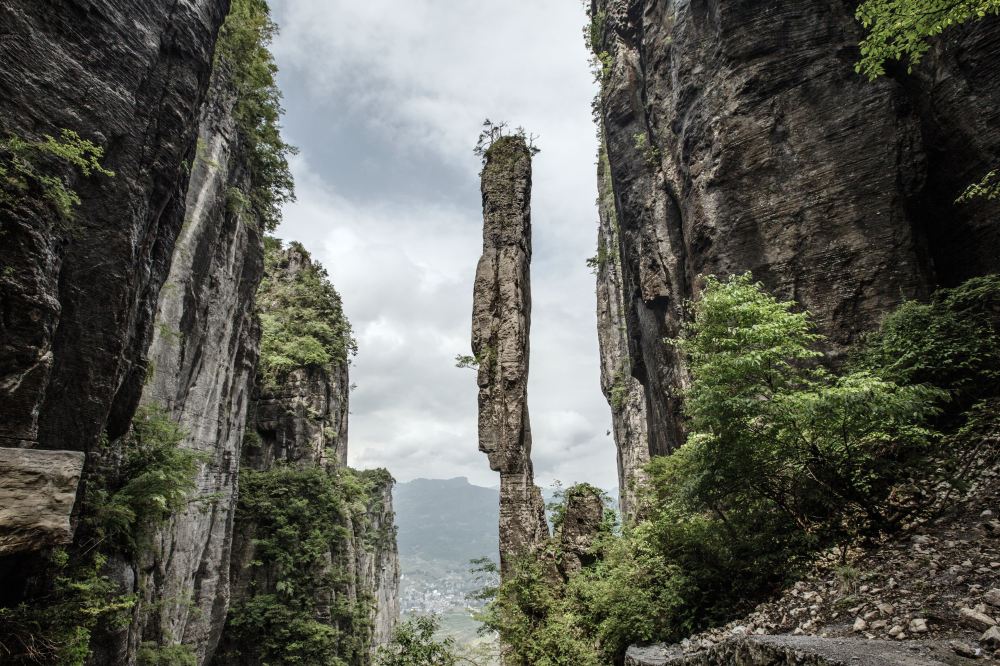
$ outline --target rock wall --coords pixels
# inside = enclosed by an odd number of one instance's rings
[[[222,632],[229,600],[229,562],[239,462],[258,352],[259,327],[254,315],[254,297],[263,272],[263,249],[259,223],[250,212],[231,205],[232,191],[250,192],[246,151],[233,116],[236,99],[223,66],[213,76],[209,97],[202,111],[196,158],[192,166],[184,224],[175,246],[168,278],[160,294],[152,343],[149,350],[150,370],[141,400],[165,408],[186,434],[183,445],[207,455],[197,480],[196,496],[211,499],[193,504],[184,512],[173,517],[140,562],[140,588],[144,595],[141,626],[133,627],[133,647],[139,639],[165,644],[185,643],[194,649],[201,664],[212,654]]]
[[[360,516],[348,516],[346,524],[348,534],[346,555],[342,564],[348,572],[350,598],[354,600],[367,599],[371,637],[372,657],[379,646],[389,643],[400,619],[399,585],[400,577],[399,555],[396,540],[395,515],[392,502],[392,490],[395,482],[385,470],[374,470],[360,473],[369,479],[369,500]]]
[[[953,205],[962,189],[1000,162],[998,20],[992,17],[953,33],[954,47],[935,49],[914,76],[899,75],[869,82],[853,72],[861,34],[850,5],[832,0],[750,1],[594,0],[592,42],[603,68],[598,109],[610,169],[611,193],[620,232],[611,255],[620,261],[625,331],[633,375],[644,387],[649,453],[663,455],[682,443],[684,435],[678,391],[686,384],[685,367],[664,338],[677,336],[685,317],[683,303],[698,293],[701,275],[751,272],[782,298],[794,298],[810,310],[830,341],[830,361],[901,299],[924,296],[934,286],[997,270],[1000,242],[995,222],[1000,202]],[[616,414],[616,433],[630,430],[636,413]]]
[[[483,250],[475,276],[473,300],[472,349],[478,362],[479,410],[479,450],[487,454],[491,469],[500,473],[500,517],[499,534],[501,569],[506,572],[514,557],[549,537],[541,493],[534,483],[531,455],[531,436],[527,399],[531,297],[530,292],[531,225],[530,217],[531,151],[522,136],[499,137],[486,152],[481,181],[484,223]]]
[[[618,221],[606,150],[602,144],[598,165],[599,213],[598,252],[593,261],[597,282],[597,314],[602,390],[611,408],[614,438],[617,454],[619,501],[619,510],[625,520],[636,519],[636,490],[643,477],[643,467],[650,459],[647,428],[646,397],[643,385],[632,375],[632,361],[629,351],[626,300],[620,255],[618,251],[621,230]]]
[[[157,300],[183,219],[188,179],[183,164],[194,156],[200,106],[208,86],[216,34],[228,9],[228,0],[189,0],[175,3],[55,0],[41,4],[32,0],[9,0],[0,9],[0,135],[35,140],[68,129],[106,149],[104,165],[115,172],[114,177],[60,173],[82,200],[71,221],[59,220],[50,208],[25,201],[3,210],[0,257],[0,443],[7,446],[88,451],[105,430],[112,439],[125,433],[140,397]]]
[[[363,506],[347,505],[337,519],[344,535],[330,541],[322,574],[331,574],[335,584],[328,588],[316,583],[317,606],[340,633],[366,632],[368,645],[363,655],[338,655],[349,664],[369,664],[377,648],[390,640],[401,615],[398,598],[400,572],[392,503],[393,478],[384,470],[355,471],[346,469],[348,439],[349,363],[346,357],[322,366],[302,366],[259,379],[249,417],[249,432],[242,450],[241,469],[265,472],[284,466],[302,470],[320,468],[343,484],[355,478],[363,487]],[[232,582],[232,604],[276,592],[277,576],[269,569],[251,564],[260,558],[253,544],[258,527],[250,520],[241,519],[237,512],[230,570]],[[301,246],[294,242],[288,248],[268,248],[266,287],[262,287],[258,306],[262,316],[272,316],[288,303],[288,292],[282,287],[296,280],[300,273],[314,271],[326,276]],[[259,657],[251,647],[236,645],[234,639],[224,637],[222,650],[212,663],[221,665],[259,663]],[[335,604],[357,609],[364,623],[339,626],[329,611]]]

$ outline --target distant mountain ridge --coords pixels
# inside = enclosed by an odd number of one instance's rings
[[[400,554],[403,559],[419,558],[426,560],[438,560],[464,566],[472,559],[485,556],[496,558],[498,549],[499,495],[497,489],[472,485],[465,476],[448,479],[419,479],[397,484],[394,490],[394,502]]]

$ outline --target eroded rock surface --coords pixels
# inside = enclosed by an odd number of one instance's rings
[[[558,529],[558,538],[562,555],[560,566],[562,574],[567,579],[579,572],[584,566],[593,562],[597,558],[590,553],[595,540],[600,532],[605,510],[603,498],[599,489],[584,486],[574,488],[567,492],[561,524]]]
[[[164,408],[187,435],[181,445],[204,453],[207,461],[197,478],[196,496],[212,499],[195,503],[173,519],[158,535],[141,565],[144,599],[143,626],[134,628],[144,640],[187,644],[195,650],[200,663],[212,654],[222,631],[229,600],[229,562],[240,456],[258,352],[259,327],[253,315],[255,292],[263,274],[263,254],[260,224],[249,211],[231,207],[232,191],[249,191],[248,157],[233,116],[236,100],[223,68],[214,74],[210,94],[202,113],[196,158],[187,195],[185,223],[175,245],[169,276],[160,293],[153,339],[149,352],[151,372],[143,393],[143,403]]]
[[[500,548],[501,570],[507,570],[513,558],[549,536],[541,493],[534,483],[531,455],[531,434],[527,403],[527,394],[531,300],[530,287],[531,231],[530,206],[531,182],[531,152],[523,137],[507,136],[498,139],[487,151],[481,181],[484,223],[483,234],[483,252],[476,270],[473,299],[472,348],[478,362],[479,410],[479,449],[488,456],[491,469],[500,473]]]
[[[615,239],[620,268],[631,373],[644,387],[649,451],[665,454],[684,441],[679,392],[687,380],[682,361],[663,339],[677,336],[685,317],[683,302],[697,295],[700,275],[751,272],[781,298],[794,298],[810,311],[829,340],[831,361],[900,300],[926,295],[931,288],[997,269],[1000,241],[995,223],[1000,202],[952,205],[963,188],[1000,162],[1000,58],[998,21],[994,16],[952,33],[948,49],[936,48],[913,76],[886,77],[871,83],[854,72],[861,32],[849,4],[806,0],[766,3],[741,1],[594,0],[594,46],[605,67],[598,107],[609,161],[611,188],[602,198],[614,203],[620,232]]]
[[[619,507],[622,516],[627,520],[636,518],[636,491],[644,476],[643,467],[650,459],[648,440],[645,390],[641,383],[633,376],[628,335],[626,300],[619,247],[621,230],[618,221],[606,151],[602,145],[598,162],[599,212],[598,252],[592,261],[597,279],[597,316],[601,366],[601,388],[612,410],[613,434],[617,452]]]
[[[83,452],[0,448],[0,544],[0,555],[39,550],[45,547],[72,542],[73,536],[70,520],[84,463]]]
[[[228,0],[187,0],[183,2],[56,1],[13,0],[0,4],[0,135],[35,140],[68,128],[105,149],[104,165],[116,175],[58,173],[81,198],[72,220],[60,220],[51,209],[29,198],[3,210],[0,249],[0,340],[0,441],[6,445],[84,451],[91,449],[104,430],[113,439],[126,432],[140,396],[159,291],[166,278],[175,241],[183,221],[188,177],[183,165],[194,156],[200,108],[208,86],[216,34],[228,9]]]

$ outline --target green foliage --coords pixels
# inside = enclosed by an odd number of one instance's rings
[[[634,147],[641,152],[648,165],[654,166],[658,164],[660,159],[660,150],[650,142],[648,135],[644,132],[640,132],[633,135]]]
[[[455,639],[448,637],[438,641],[435,636],[440,627],[439,620],[433,615],[415,617],[398,626],[389,644],[379,648],[375,662],[379,666],[456,666],[463,661],[458,655]]]
[[[332,553],[342,550],[349,535],[345,527],[347,516],[354,518],[356,529],[364,529],[363,516],[370,510],[372,489],[387,481],[384,470],[359,474],[343,468],[332,472],[316,467],[300,468],[283,465],[264,472],[243,469],[240,476],[241,489],[236,518],[244,524],[253,525],[255,561],[251,565],[260,572],[257,581],[267,581],[267,588],[231,607],[227,626],[240,650],[258,653],[265,662],[311,666],[365,663],[371,631],[369,618],[372,601],[363,597],[353,602],[346,593],[345,571],[329,564]],[[320,614],[323,591],[336,591],[326,620]]]
[[[911,71],[930,47],[930,39],[951,27],[983,18],[989,14],[1000,14],[1000,0],[866,0],[857,7],[856,17],[868,31],[868,35],[861,44],[861,58],[855,69],[872,80],[885,73],[885,62],[907,60],[907,71]]]
[[[0,205],[14,205],[17,201],[35,193],[50,204],[63,219],[71,219],[75,207],[81,203],[79,196],[71,187],[67,176],[57,174],[76,170],[86,178],[96,174],[112,177],[116,174],[99,164],[104,155],[103,149],[92,142],[81,138],[76,132],[63,128],[58,139],[46,134],[43,141],[26,141],[13,135],[0,142]]]
[[[492,595],[490,601],[477,616],[486,630],[498,633],[506,646],[505,663],[523,666],[602,666],[593,636],[588,636],[587,629],[571,600],[564,595],[562,582],[552,570],[552,550],[547,553],[522,556],[514,561],[498,587],[484,592],[480,598]],[[557,547],[552,542],[550,549]]]
[[[123,439],[120,467],[114,476],[123,480],[120,484],[111,483],[109,478],[102,477],[91,482],[86,495],[88,522],[97,539],[129,552],[135,552],[144,545],[153,532],[174,514],[186,508],[196,487],[195,478],[200,467],[205,461],[205,455],[178,446],[186,435],[163,408],[156,405],[141,406],[134,417],[131,432]]]
[[[55,550],[51,554],[48,572],[53,584],[26,603],[13,608],[0,608],[0,655],[5,663],[83,665],[88,657],[91,632],[99,625],[115,628],[127,627],[137,597],[122,593],[103,572],[109,555],[116,553],[134,556],[169,517],[188,506],[203,456],[178,447],[185,435],[163,409],[154,405],[138,409],[130,433],[113,447],[105,443],[103,454],[120,462],[114,468],[89,473],[77,543],[71,551]],[[155,650],[146,645],[150,661],[140,663],[180,666],[192,662],[182,660],[183,646]]]
[[[268,48],[278,29],[271,19],[267,0],[234,0],[229,15],[220,32],[216,53],[216,65],[223,64],[238,94],[235,114],[241,134],[249,147],[251,181],[248,202],[266,231],[274,230],[280,221],[282,205],[294,200],[294,183],[288,163],[288,157],[297,151],[281,137],[280,120],[282,115],[281,94],[276,82],[277,67]]]
[[[900,384],[930,384],[947,390],[952,398],[951,409],[964,410],[973,402],[995,394],[1000,374],[1000,335],[997,330],[998,313],[1000,309],[1000,275],[992,275],[972,279],[957,288],[938,290],[928,303],[908,301],[887,316],[878,331],[868,336],[853,360],[855,366]]]
[[[1000,198],[1000,176],[995,169],[989,171],[978,183],[974,183],[967,187],[960,196],[956,199],[956,203],[967,203],[977,199],[994,200]]]
[[[164,646],[158,645],[153,642],[143,642],[137,652],[137,666],[197,666],[197,656],[190,646],[177,644]]]
[[[0,658],[4,664],[49,666],[55,664],[62,666],[83,666],[88,657],[91,633],[100,622],[119,628],[127,625],[136,600],[134,596],[119,594],[114,583],[101,573],[107,558],[99,553],[73,562],[65,550],[55,550],[48,556],[53,575],[52,584],[42,593],[30,601],[11,608],[0,608]]]
[[[491,158],[507,159],[516,156],[519,151],[519,146],[525,146],[532,157],[541,151],[534,143],[538,136],[528,134],[522,126],[510,132],[507,122],[494,123],[488,118],[484,120],[483,127],[473,151],[475,155],[479,156],[484,164]]]
[[[1000,368],[996,327],[1000,310],[1000,277],[976,278],[957,288],[938,291],[929,303],[906,303],[887,317],[881,328],[866,339],[847,368],[836,373],[821,366],[820,343],[807,313],[770,295],[747,274],[724,280],[708,278],[681,339],[671,341],[685,356],[693,380],[685,393],[689,440],[672,455],[651,460],[639,500],[644,520],[615,534],[608,523],[592,547],[593,562],[565,581],[553,569],[561,557],[557,540],[515,564],[502,583],[483,592],[490,599],[482,620],[511,647],[512,664],[619,664],[629,643],[674,640],[743,614],[782,585],[798,566],[822,549],[862,542],[894,529],[915,513],[929,511],[941,498],[924,490],[937,487],[959,493],[976,466],[997,459],[985,443],[998,425],[997,374]],[[839,572],[845,595],[855,587],[858,573],[846,567]],[[942,404],[958,412],[943,420]]]
[[[473,355],[468,355],[458,354],[455,358],[455,367],[462,369],[478,369],[479,365],[478,359]]]
[[[268,238],[265,244],[265,276],[258,291],[257,300],[262,327],[260,371],[265,383],[273,385],[291,370],[307,367],[322,367],[335,362],[345,362],[357,349],[350,324],[344,313],[340,296],[329,281],[326,270],[319,264],[308,262],[292,275],[287,271],[288,259],[278,239]],[[295,250],[308,259],[308,254],[300,244],[292,244]]]

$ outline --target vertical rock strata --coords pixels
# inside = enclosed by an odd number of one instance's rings
[[[491,469],[500,473],[500,523],[499,530],[501,570],[507,570],[513,558],[549,536],[540,489],[535,486],[531,458],[531,434],[527,404],[528,360],[529,356],[531,225],[530,221],[531,151],[522,137],[508,136],[500,138],[487,150],[481,180],[484,222],[482,255],[478,264],[474,283],[472,349],[478,362],[479,410],[479,450],[487,454]]]
[[[598,165],[599,211],[598,252],[593,262],[597,280],[597,314],[602,390],[612,409],[613,433],[617,451],[619,506],[622,517],[627,520],[636,519],[636,489],[643,478],[643,468],[650,458],[648,442],[645,392],[641,383],[633,376],[626,318],[626,302],[619,245],[620,228],[615,207],[614,194],[606,152],[602,145]]]
[[[104,431],[113,439],[126,431],[139,400],[158,295],[167,273],[174,244],[183,220],[188,177],[183,164],[194,155],[199,112],[208,84],[216,35],[229,6],[227,0],[189,0],[169,3],[155,2],[9,0],[0,7],[0,140],[15,136],[29,141],[71,130],[105,149],[104,165],[116,175],[61,173],[61,168],[49,166],[49,175],[64,177],[81,200],[71,220],[60,220],[51,208],[28,200],[0,211],[0,441],[1,445],[88,451]]]
[[[849,4],[808,0],[766,3],[748,1],[595,0],[592,6],[592,43],[603,70],[598,108],[611,178],[606,200],[613,203],[619,230],[611,239],[602,219],[602,242],[612,241],[610,257],[619,264],[623,315],[631,375],[643,385],[649,453],[666,454],[684,441],[679,394],[686,381],[684,365],[664,339],[678,335],[685,317],[683,302],[697,295],[700,275],[750,272],[782,298],[794,298],[810,311],[829,340],[831,361],[900,300],[923,296],[934,286],[997,270],[1000,241],[995,222],[1000,202],[952,205],[963,188],[1000,162],[1000,53],[995,16],[952,32],[948,50],[936,47],[914,75],[869,82],[853,72],[862,35]],[[642,438],[633,426],[636,410],[616,411],[616,432]],[[602,315],[602,339],[609,339],[611,317]],[[607,293],[608,274],[599,272],[599,290]],[[636,447],[628,443],[620,455],[625,460]]]
[[[322,565],[312,572],[315,583],[311,592],[317,620],[336,629],[338,658],[351,665],[369,664],[377,648],[390,640],[400,617],[398,594],[400,572],[392,503],[393,478],[384,470],[353,471],[346,468],[348,439],[349,363],[345,354],[324,365],[302,365],[274,372],[265,358],[251,409],[248,435],[242,450],[241,467],[244,475],[278,473],[283,470],[320,471],[331,480],[330,489],[347,499],[332,518],[337,524],[337,533],[327,542]],[[262,532],[250,513],[237,510],[229,574],[232,579],[231,608],[254,603],[254,599],[271,595],[281,599],[280,578],[276,564],[259,553],[255,542]],[[326,279],[325,274],[300,244],[294,243],[284,249],[271,244],[267,252],[267,276],[257,299],[261,317],[289,317],[288,306],[296,304],[291,285]],[[227,631],[213,665],[259,663],[266,655]],[[362,489],[360,503],[351,501],[351,492],[343,489],[354,483]],[[364,645],[359,652],[346,653],[346,646],[360,642]],[[289,497],[286,492],[279,502],[308,501],[305,497]],[[287,529],[298,529],[293,523]]]
[[[212,500],[193,504],[159,533],[142,566],[141,589],[150,608],[139,615],[146,619],[139,635],[143,640],[187,644],[195,650],[200,663],[212,653],[221,633],[229,600],[229,563],[238,468],[258,352],[259,327],[254,316],[254,296],[263,273],[263,249],[259,223],[248,210],[230,205],[234,191],[249,192],[246,147],[240,140],[233,114],[236,100],[224,70],[214,72],[209,98],[203,108],[196,155],[187,196],[185,221],[175,246],[169,276],[160,294],[153,339],[149,352],[150,370],[142,402],[165,408],[187,436],[181,445],[204,453],[207,461],[197,479],[197,496]]]

